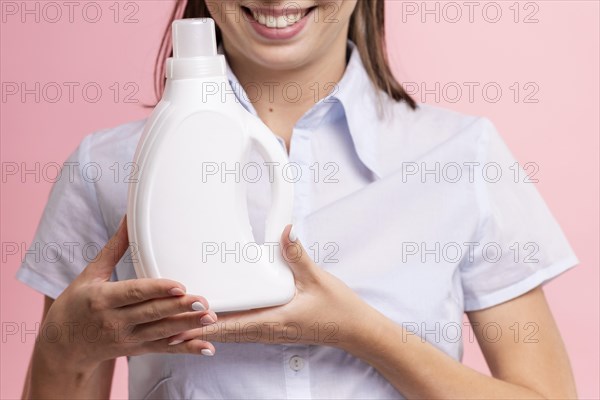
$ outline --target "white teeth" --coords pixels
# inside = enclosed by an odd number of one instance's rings
[[[285,16],[281,16],[277,18],[277,28],[284,28],[288,26],[288,18],[285,17]],[[290,22],[292,22],[291,20]]]
[[[268,15],[266,19],[266,26],[270,28],[276,28],[277,26],[277,18],[272,15]]]
[[[270,28],[285,28],[294,24],[299,21],[303,16],[301,11],[295,14],[288,14],[287,16],[283,16],[276,17],[273,15],[268,15],[262,14],[256,11],[252,11],[252,14],[255,20],[260,24],[266,26]]]

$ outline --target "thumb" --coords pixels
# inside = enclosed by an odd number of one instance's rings
[[[122,219],[116,232],[98,254],[96,257],[85,269],[86,273],[89,277],[104,280],[109,280],[114,270],[116,265],[123,256],[129,245],[127,227],[127,219],[125,215]]]
[[[297,237],[295,233],[292,225],[287,225],[282,234],[281,239],[282,253],[283,257],[293,272],[295,280],[306,283],[312,282],[316,282],[319,268],[313,261]]]

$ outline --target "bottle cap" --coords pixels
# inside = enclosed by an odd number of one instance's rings
[[[186,19],[175,20],[172,24],[173,52],[173,58],[187,58],[213,56],[217,55],[216,37],[214,20],[210,18],[188,18]]]

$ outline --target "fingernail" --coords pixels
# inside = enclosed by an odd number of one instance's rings
[[[215,354],[209,349],[202,349],[201,352],[202,355],[207,356],[212,356]]]
[[[290,241],[295,242],[297,240],[297,236],[294,229],[294,226],[291,227],[293,228],[291,228],[288,236]]]
[[[183,340],[175,339],[177,340],[174,340],[167,345],[172,346],[182,343],[183,343]]]
[[[211,315],[207,314],[200,319],[200,323],[203,325],[209,325],[215,323],[215,321]]]
[[[118,229],[120,229],[122,226],[125,219],[125,214],[120,220],[118,225]]]
[[[170,295],[177,296],[185,295],[185,292],[180,288],[177,287],[173,288],[168,291]]]
[[[192,309],[196,311],[205,311],[206,309],[206,308],[201,302],[197,301],[193,303],[192,304]]]

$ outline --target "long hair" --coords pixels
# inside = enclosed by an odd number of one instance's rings
[[[397,102],[404,101],[414,110],[418,107],[415,101],[404,89],[394,76],[389,65],[385,37],[385,17],[384,0],[359,0],[351,18],[347,37],[355,43],[366,71],[371,81],[375,86]],[[175,19],[190,18],[210,18],[211,16],[205,0],[183,0],[176,2],[162,40],[157,56],[155,68],[155,80],[154,84],[156,96],[160,99],[165,86],[165,67],[166,59],[172,56],[171,29],[171,24]],[[217,45],[222,39],[220,29],[216,26]]]

